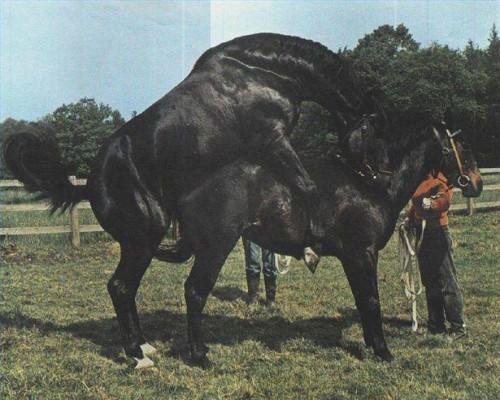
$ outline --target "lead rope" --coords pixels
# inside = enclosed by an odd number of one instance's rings
[[[275,265],[277,270],[280,275],[284,275],[288,273],[291,262],[291,256],[282,255],[280,254],[274,253],[275,260],[274,258]]]
[[[418,259],[417,255],[421,245],[426,225],[426,220],[422,220],[421,233],[415,244],[415,248],[412,247],[408,232],[403,222],[399,228],[399,253],[402,266],[402,270],[401,279],[404,285],[404,290],[406,297],[411,304],[412,332],[416,332],[418,328],[417,296],[421,294],[423,290],[418,264]]]

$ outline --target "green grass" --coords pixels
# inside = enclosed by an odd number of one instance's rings
[[[460,342],[450,344],[442,337],[410,333],[409,317],[399,278],[400,272],[394,237],[381,255],[379,267],[380,289],[387,341],[395,357],[391,364],[381,363],[363,346],[361,329],[348,284],[338,261],[325,257],[314,276],[299,262],[294,262],[289,273],[280,277],[276,310],[270,311],[261,305],[249,307],[244,302],[245,285],[242,250],[239,244],[231,254],[205,309],[204,325],[214,367],[206,371],[189,365],[187,358],[183,283],[189,272],[187,265],[172,265],[154,261],[143,281],[138,298],[138,305],[144,329],[150,342],[160,350],[154,357],[156,370],[134,372],[118,345],[119,336],[112,306],[105,286],[118,260],[116,246],[105,240],[87,244],[80,249],[73,249],[64,243],[36,246],[4,243],[1,273],[2,287],[0,302],[2,359],[0,365],[0,399],[341,399],[497,399],[500,388],[499,257],[500,211],[452,218],[452,233],[456,242],[455,259],[466,302],[466,313],[469,336]],[[418,307],[425,319],[425,307],[421,296]]]

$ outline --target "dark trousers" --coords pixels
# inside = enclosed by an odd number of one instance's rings
[[[456,270],[453,259],[451,237],[447,226],[439,227],[426,227],[418,256],[422,282],[426,290],[426,294],[428,313],[428,327],[430,331],[439,332],[445,330],[445,320],[449,322],[453,332],[465,332],[464,313],[464,306],[462,292],[458,283]]]
[[[247,276],[251,276],[259,277],[262,269],[265,277],[272,278],[277,278],[277,269],[275,263],[274,253],[266,249],[262,248],[258,245],[244,238],[243,241],[245,256],[245,265]]]

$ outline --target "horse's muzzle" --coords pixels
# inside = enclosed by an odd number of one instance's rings
[[[470,175],[463,175],[459,176],[457,182],[462,192],[462,196],[469,198],[474,197],[478,197],[482,192],[483,188],[483,184],[481,176],[479,172],[475,173],[471,173]]]

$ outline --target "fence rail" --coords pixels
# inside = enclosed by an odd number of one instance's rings
[[[91,209],[89,201],[83,201],[71,209],[68,214],[68,225],[56,226],[24,227],[16,227],[0,228],[0,236],[34,235],[43,234],[52,234],[69,233],[72,246],[79,247],[81,242],[80,233],[95,232],[102,232],[103,228],[97,224],[80,225],[79,215],[79,211],[83,209]],[[32,204],[26,203],[18,204],[0,204],[0,212],[20,212],[43,211],[49,211],[50,205],[43,203]],[[23,187],[24,185],[19,180],[0,180],[0,188],[10,188]],[[68,177],[73,185],[81,186],[86,184],[86,179],[77,179],[73,176]]]
[[[92,209],[88,201],[83,201],[73,208],[68,214],[68,225],[58,226],[24,227],[18,227],[0,228],[0,236],[51,234],[70,233],[70,239],[72,244],[76,247],[80,247],[80,233],[95,232],[102,232],[103,230],[101,226],[97,224],[80,225],[79,214],[79,210]],[[500,208],[500,201],[484,201],[482,202],[469,198],[465,204],[453,204],[450,211],[466,211],[471,216],[475,210],[480,209]],[[32,204],[24,203],[18,204],[0,204],[0,212],[20,212],[43,211],[49,210],[50,206],[42,203]],[[0,188],[11,188],[22,187],[24,186],[19,180],[0,180]],[[500,168],[481,168],[481,175],[500,174]],[[483,191],[493,191],[500,190],[500,184],[493,184],[483,186]],[[78,179],[73,176],[69,176],[70,180],[74,185],[86,185],[86,179]],[[461,190],[455,187],[454,192],[458,192]]]

